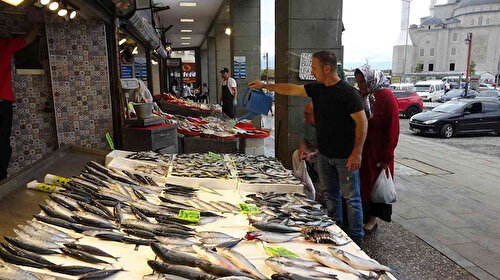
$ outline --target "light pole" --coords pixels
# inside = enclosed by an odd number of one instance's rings
[[[465,42],[468,46],[468,53],[466,70],[466,74],[465,89],[464,94],[466,95],[468,90],[469,82],[469,74],[470,70],[471,54],[472,36],[472,32],[468,32],[470,33],[467,33],[467,37],[465,40]]]
[[[268,52],[264,53],[264,57],[263,57],[266,61],[266,83],[269,83],[269,74],[268,59],[268,53],[266,53]]]
[[[408,41],[409,31],[409,21],[411,2],[413,0],[403,0],[403,2],[407,2],[408,4],[407,20],[406,25],[405,45],[404,54],[403,74],[403,83],[407,82],[406,81],[406,72],[407,54]]]

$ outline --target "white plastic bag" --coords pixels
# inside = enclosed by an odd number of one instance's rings
[[[306,196],[310,199],[314,200],[316,195],[315,188],[313,183],[308,173],[307,168],[306,161],[302,160],[299,165],[297,169],[294,173],[294,176],[298,179],[304,184],[305,188],[304,188]]]
[[[392,204],[396,202],[397,200],[394,181],[392,177],[391,172],[386,168],[381,171],[376,180],[373,187],[371,194],[371,198],[372,202],[377,203]]]

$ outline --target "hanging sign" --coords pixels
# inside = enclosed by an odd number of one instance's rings
[[[316,80],[314,76],[311,75],[311,66],[313,57],[313,53],[301,53],[300,59],[299,78],[299,79],[304,80]]]
[[[246,57],[244,56],[234,56],[234,63],[233,67],[234,71],[234,78],[237,79],[246,79]]]

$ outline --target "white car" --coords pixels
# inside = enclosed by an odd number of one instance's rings
[[[398,90],[414,90],[415,88],[413,83],[393,83],[395,84],[390,84],[389,88],[391,89]]]
[[[444,83],[440,80],[429,80],[427,81],[421,81],[416,83],[415,86],[415,92],[420,96],[421,96],[424,101],[437,102],[441,97],[444,93]]]
[[[480,83],[478,89],[479,91],[488,90],[492,90],[496,88],[492,86],[492,85],[484,83]]]

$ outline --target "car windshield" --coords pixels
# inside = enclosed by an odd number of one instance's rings
[[[455,90],[451,90],[445,94],[448,96],[453,97],[455,97],[462,96],[463,94],[463,90],[457,89],[453,89]]]
[[[429,91],[430,85],[415,85],[415,91],[420,92],[425,92]]]
[[[494,91],[485,91],[480,93],[479,92],[478,97],[497,97],[498,95],[498,93]]]
[[[464,103],[459,101],[451,101],[440,105],[431,110],[434,112],[449,113],[450,113],[454,112],[458,110],[463,107]]]

